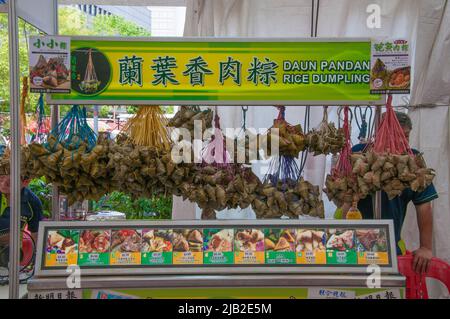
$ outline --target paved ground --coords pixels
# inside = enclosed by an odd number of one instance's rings
[[[3,286],[0,286],[0,299],[7,299],[9,294],[9,286],[7,285]],[[27,291],[26,289],[26,285],[24,284],[25,285],[20,285],[20,295],[21,297],[25,295]]]

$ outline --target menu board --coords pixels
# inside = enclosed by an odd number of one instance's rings
[[[371,264],[390,265],[390,245],[388,228],[383,226],[373,227],[321,226],[296,228],[290,225],[275,227],[238,227],[216,226],[208,228],[190,227],[172,228],[168,227],[150,228],[109,228],[103,227],[76,229],[49,229],[45,235],[45,252],[43,256],[44,268],[66,267],[70,265],[78,265],[82,267],[105,267],[109,266],[126,267],[140,267],[185,265],[204,266],[262,266],[266,265],[279,266],[365,266]]]

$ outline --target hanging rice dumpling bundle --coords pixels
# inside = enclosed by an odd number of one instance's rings
[[[86,122],[86,109],[75,105],[58,125],[49,135],[45,144],[31,143],[29,147],[31,162],[38,176],[45,176],[49,182],[59,187],[60,191],[68,197],[69,204],[79,201],[88,200],[97,200],[112,189],[111,176],[107,168],[109,148],[112,142],[103,134],[98,138]]]
[[[171,144],[169,134],[167,130],[167,120],[165,117],[163,112],[159,106],[141,106],[135,116],[128,121],[122,131],[125,132],[134,145],[154,147],[158,149],[170,150]]]
[[[181,195],[180,188],[182,183],[191,179],[191,170],[194,164],[186,163],[175,164],[172,160],[170,151],[152,146],[136,145],[123,133],[117,137],[117,142],[110,149],[108,167],[114,174],[112,179],[119,190],[128,194],[134,198],[159,196],[160,195]]]
[[[231,159],[226,147],[225,139],[220,128],[219,118],[216,114],[215,121],[215,129],[214,134],[209,144],[207,144],[203,151],[203,163],[193,167],[192,178],[181,185],[180,190],[184,199],[188,199],[193,202],[197,203],[203,210],[202,217],[210,219],[215,218],[215,211],[219,211],[228,208],[244,208],[249,207],[255,197],[255,191],[260,184],[259,180],[250,169],[238,164],[231,163]]]
[[[328,114],[326,109],[324,109],[324,113],[322,121],[317,128],[311,130],[307,135],[307,139],[308,151],[313,153],[314,156],[322,154],[326,155],[331,154],[337,154],[344,147],[345,141],[345,137],[343,129],[337,129],[333,123],[328,121]]]
[[[427,168],[424,160],[421,154],[414,154],[405,136],[402,128],[392,107],[392,96],[389,96],[386,107],[387,111],[383,116],[382,120],[376,134],[374,143],[367,146],[364,153],[352,155],[352,169],[358,180],[359,185],[370,192],[382,190],[386,192],[390,200],[400,195],[407,187],[416,192],[421,192],[432,183],[435,173],[433,169]]]
[[[201,124],[201,134],[203,134],[203,131],[212,127],[213,114],[212,110],[208,109],[203,111],[197,106],[181,106],[179,111],[169,120],[168,125],[170,127],[189,130],[190,136],[190,143],[194,138],[194,130],[196,121],[201,121],[196,123]],[[180,135],[180,141],[184,137]]]
[[[295,157],[279,156],[272,159],[268,173],[265,177],[262,185],[257,190],[257,195],[252,204],[252,206],[258,218],[277,218],[284,216],[291,218],[297,218],[302,215],[314,217],[324,218],[324,206],[322,201],[319,187],[315,186],[301,178],[299,169]]]
[[[166,125],[166,121],[162,112],[158,106],[145,106],[140,108],[135,117],[130,120],[124,128],[121,134],[117,138],[117,142],[110,150],[108,167],[114,172],[114,180],[119,190],[129,194],[134,198],[159,196],[160,195],[181,195],[180,188],[182,182],[189,180],[192,164],[186,163],[175,164],[171,157],[171,145]]]
[[[363,179],[358,179],[352,171],[351,158],[351,148],[349,124],[349,120],[348,116],[349,108],[347,105],[344,109],[344,123],[343,128],[345,136],[345,144],[339,155],[336,166],[332,168],[331,174],[328,174],[326,178],[324,191],[327,195],[329,200],[334,202],[339,207],[343,205],[343,203],[349,203],[358,202],[360,198],[364,198],[370,191],[364,184]]]
[[[273,155],[282,155],[295,157],[306,148],[306,138],[300,124],[294,126],[288,123],[285,119],[285,106],[279,106],[279,114],[273,125],[266,134],[262,135],[260,140],[261,146],[264,146],[266,154],[269,157]],[[278,147],[279,152],[278,153],[271,147]],[[274,146],[271,146],[273,142]]]
[[[260,148],[258,141],[258,135],[250,130],[241,131],[241,133],[233,139],[234,146],[233,153],[234,163],[246,164],[249,165],[252,161],[257,160],[263,159],[259,152]]]

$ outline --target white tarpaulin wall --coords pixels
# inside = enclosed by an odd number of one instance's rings
[[[426,103],[440,103],[444,106],[428,108],[410,108],[409,113],[412,117],[414,128],[411,135],[411,145],[424,152],[428,165],[436,169],[437,176],[435,182],[440,197],[433,202],[434,214],[434,245],[435,255],[450,262],[450,242],[447,237],[450,226],[449,174],[450,146],[449,126],[450,122],[449,103],[450,97],[450,7],[445,0],[321,0],[317,32],[319,37],[393,37],[409,39],[412,46],[412,58],[414,77],[411,98],[411,105]],[[246,37],[309,37],[311,33],[311,0],[218,0],[214,1],[196,0],[187,0],[185,36]],[[327,162],[323,156],[309,159],[306,166],[305,177],[314,184],[323,185],[324,176],[329,169]],[[248,126],[259,127],[269,127],[276,114],[274,107],[249,107],[248,118]],[[418,244],[418,230],[414,208],[410,207],[403,229],[403,236],[408,249],[416,249]],[[241,123],[241,110],[237,107],[218,107],[222,127],[239,127]],[[369,29],[366,24],[367,16],[366,9],[369,4],[378,4],[381,9],[381,29]],[[176,200],[174,204],[174,218],[188,218],[199,217],[199,210],[194,214],[194,205]],[[287,107],[286,118],[293,123],[303,123],[305,107]],[[249,210],[227,213],[227,218],[254,218],[254,214]],[[322,116],[322,109],[313,107],[311,113],[311,127],[317,126]],[[260,167],[254,166],[255,173],[261,176]],[[439,295],[439,288],[435,287],[432,295]],[[219,213],[218,217],[226,217]],[[337,120],[331,116],[330,120]]]

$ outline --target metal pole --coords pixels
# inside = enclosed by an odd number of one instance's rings
[[[97,135],[98,134],[98,130],[99,116],[99,107],[98,105],[94,105],[93,113],[94,117],[93,121],[94,127],[94,131]]]
[[[382,216],[381,211],[381,191],[377,191],[375,194],[374,207],[374,219],[380,220]],[[375,106],[376,109],[375,114],[375,133],[380,125],[381,119],[382,106]]]
[[[60,221],[60,210],[59,195],[59,191],[57,186],[53,185],[52,188],[52,219],[56,221]],[[59,109],[58,105],[51,105],[51,125],[52,129],[58,125],[59,121]],[[54,21],[54,34],[58,36],[58,4],[56,0],[54,2],[54,14],[55,12]]]
[[[19,75],[18,26],[16,10],[16,0],[10,0],[8,3],[8,18],[9,40],[10,85],[10,109],[11,131],[11,158],[10,162],[11,170],[11,190],[10,188],[11,202],[10,223],[9,278],[9,299],[19,299],[19,273],[20,251],[20,231],[21,227],[20,218],[20,205],[21,189],[20,166],[20,109],[19,105],[20,101]]]

